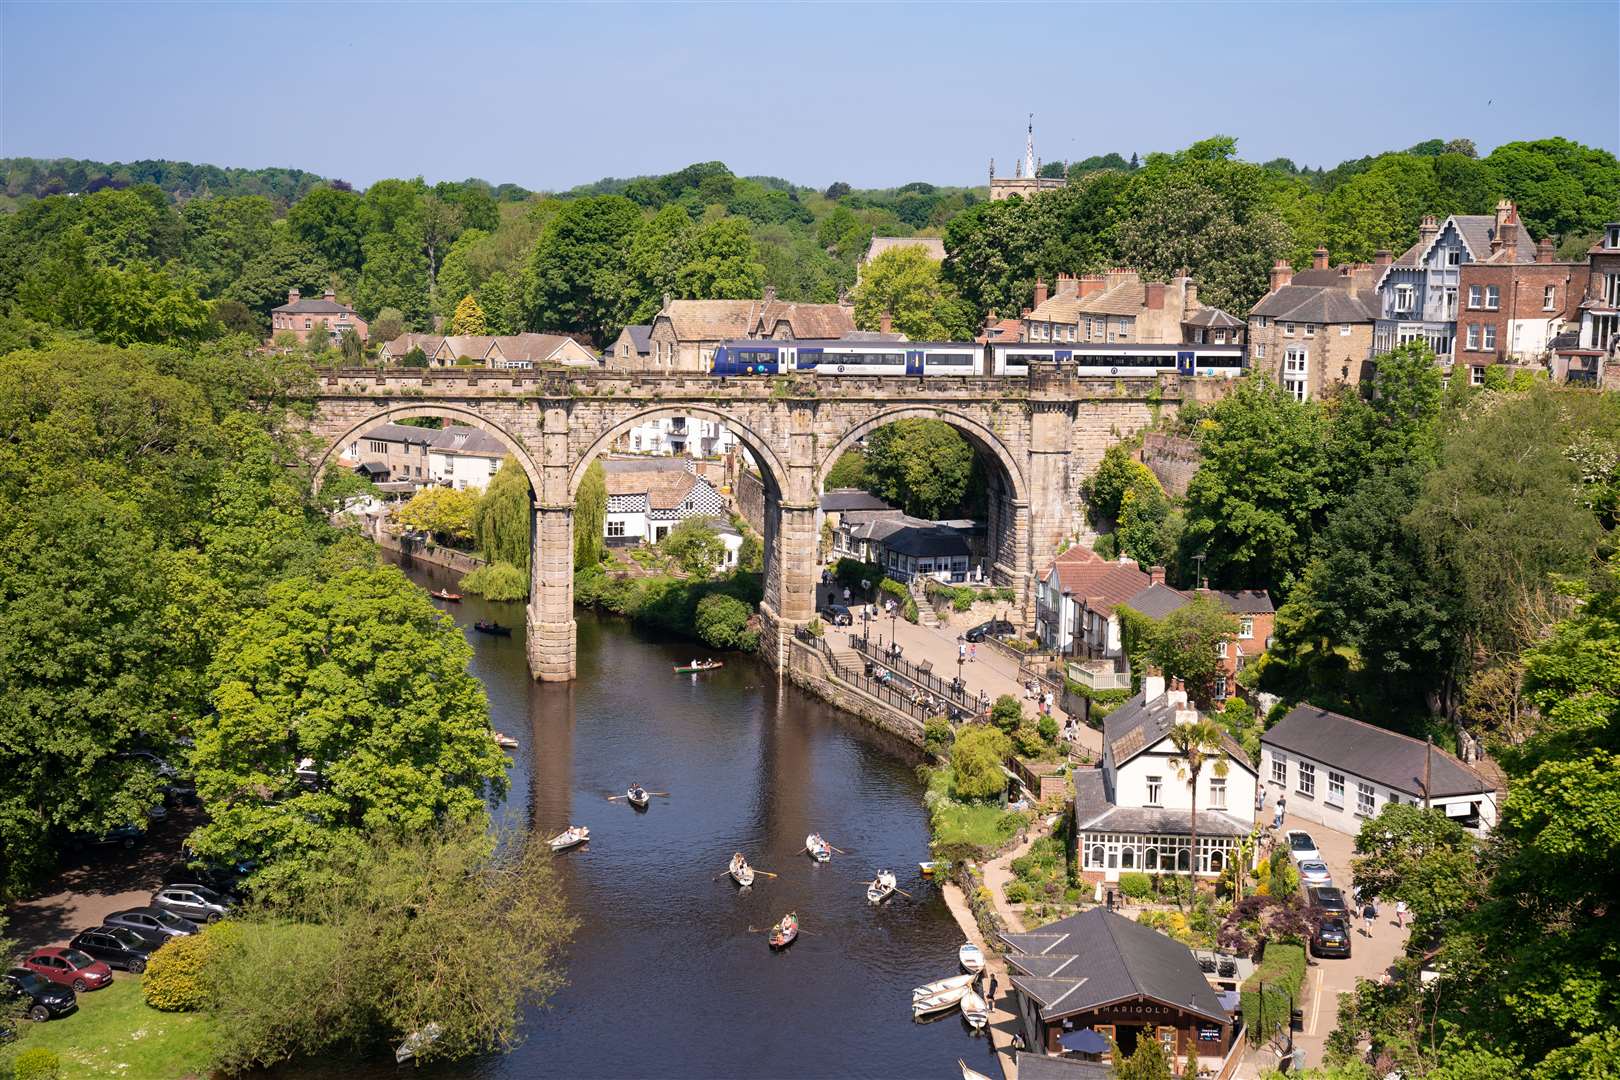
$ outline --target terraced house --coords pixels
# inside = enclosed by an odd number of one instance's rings
[[[1318,400],[1340,385],[1356,385],[1368,376],[1378,310],[1374,284],[1381,267],[1389,262],[1389,252],[1379,252],[1379,263],[1331,266],[1327,249],[1319,247],[1313,254],[1312,268],[1297,272],[1284,260],[1278,260],[1271,273],[1270,289],[1251,310],[1248,325],[1250,366],[1267,373],[1298,400]]]

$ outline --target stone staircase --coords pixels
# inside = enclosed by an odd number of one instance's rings
[[[860,672],[864,670],[864,657],[848,644],[847,628],[839,628],[836,633],[830,630],[825,638],[826,652],[844,672]]]
[[[927,598],[922,578],[914,576],[908,587],[917,605],[919,617],[919,624],[926,627],[939,628],[941,624],[932,604]]]

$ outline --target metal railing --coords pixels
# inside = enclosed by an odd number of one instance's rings
[[[921,689],[966,714],[973,714],[982,710],[980,699],[968,696],[964,682],[962,689],[957,689],[929,669],[905,660],[903,656],[893,657],[854,634],[850,634],[851,647],[872,663],[883,666],[898,676],[915,684]]]
[[[823,637],[814,636],[802,627],[795,627],[795,638],[817,650],[837,680],[906,715],[920,724],[935,716],[942,715],[940,710],[931,711],[920,706],[913,700],[913,696],[888,684],[869,677],[862,670],[853,670],[840,663]]]

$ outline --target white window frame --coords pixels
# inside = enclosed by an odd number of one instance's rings
[[[1215,643],[1215,653],[1218,658],[1223,659],[1227,658],[1228,652],[1228,644],[1224,639]]]
[[[1483,350],[1488,351],[1494,351],[1497,346],[1497,328],[1495,324],[1491,323],[1483,324]]]
[[[1394,293],[1395,311],[1399,313],[1406,313],[1412,311],[1415,300],[1415,286],[1408,284],[1400,284],[1395,287]]]
[[[1315,336],[1315,324],[1309,323],[1304,323],[1302,329],[1303,337],[1310,338]]]
[[[1466,340],[1466,349],[1473,351],[1477,351],[1480,347],[1479,343],[1480,339],[1480,324],[1476,323],[1471,323],[1467,325]]]
[[[1212,775],[1210,779],[1209,804],[1210,809],[1223,810],[1227,808],[1227,778]]]
[[[1330,769],[1328,773],[1328,783],[1325,804],[1340,807],[1344,806],[1345,786],[1345,774]]]
[[[1285,322],[1283,325],[1284,335],[1291,337],[1295,335],[1296,324],[1292,322]]]
[[[1296,793],[1311,798],[1315,798],[1315,764],[1301,761],[1296,771]]]
[[[1352,324],[1340,324],[1340,337],[1347,337],[1351,335],[1352,331]]]
[[[1369,782],[1357,781],[1357,792],[1358,796],[1356,812],[1359,816],[1368,817],[1373,817],[1376,809],[1376,801],[1374,789]]]
[[[605,537],[621,538],[626,535],[626,522],[622,519],[611,519],[606,522],[605,529]]]
[[[1273,754],[1271,783],[1287,788],[1287,759]]]
[[[1228,691],[1228,679],[1224,674],[1216,677],[1215,681],[1214,694],[1215,699],[1219,701],[1223,701],[1229,696]]]
[[[1262,342],[1257,342],[1255,345],[1255,355],[1257,359],[1266,359],[1266,343]]]
[[[1162,805],[1162,776],[1150,775],[1145,778],[1147,796],[1146,797],[1147,805],[1156,807]]]
[[[1450,248],[1446,250],[1445,263],[1446,267],[1456,267],[1461,265],[1462,252],[1456,248]]]
[[[1546,285],[1544,288],[1544,295],[1543,310],[1548,311],[1556,310],[1556,285]]]
[[[1485,298],[1486,310],[1496,311],[1500,309],[1500,287],[1495,285],[1487,285],[1485,292]]]
[[[1240,623],[1238,637],[1245,640],[1254,638],[1254,619],[1251,617],[1242,617]]]
[[[1470,310],[1477,310],[1481,307],[1483,290],[1481,286],[1477,284],[1469,285],[1468,292],[1468,306]]]

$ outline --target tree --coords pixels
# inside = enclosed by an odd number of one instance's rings
[[[1143,469],[1126,492],[1121,502],[1118,533],[1121,550],[1139,563],[1148,567],[1168,565],[1176,551],[1183,520],[1177,515],[1173,515],[1169,499],[1150,470]]]
[[[593,460],[584,473],[575,498],[573,569],[577,571],[597,566],[605,557],[605,526],[607,494],[604,468],[600,460]]]
[[[678,291],[678,277],[683,266],[687,263],[695,229],[692,219],[683,206],[672,204],[664,207],[641,224],[630,243],[626,259],[628,279],[626,305],[621,317],[628,324],[648,323],[661,307],[664,295],[675,296]]]
[[[214,317],[222,326],[226,334],[244,334],[262,340],[265,334],[266,325],[258,316],[239,301],[228,299],[214,301],[212,308]]]
[[[904,419],[880,428],[868,437],[865,451],[866,473],[874,493],[916,516],[933,519],[964,504],[974,475],[975,455],[972,445],[953,427],[944,421],[928,419]]]
[[[398,570],[359,566],[320,579],[297,577],[270,586],[266,606],[241,618],[220,645],[212,664],[214,713],[197,721],[193,762],[199,795],[211,806],[210,820],[192,833],[191,846],[202,857],[223,860],[255,858],[254,889],[266,898],[309,896],[339,884],[331,870],[332,856],[356,857],[366,849],[370,830],[426,831],[446,822],[484,819],[484,798],[505,789],[505,758],[490,736],[487,705],[480,683],[466,670],[472,651],[451,621]],[[294,770],[312,768],[317,780],[306,786]]]
[[[472,294],[466,294],[457,306],[451,324],[450,333],[454,335],[484,335],[487,331],[484,313],[477,300]]]
[[[640,224],[640,211],[630,200],[616,196],[593,196],[567,201],[542,230],[529,261],[525,295],[529,325],[590,332],[598,340],[608,340],[616,327],[626,279],[625,255],[630,242]]]
[[[429,195],[420,199],[418,217],[422,247],[426,260],[430,298],[437,292],[437,275],[440,261],[462,230],[464,221],[463,215],[459,207],[434,195]]]
[[[352,191],[323,186],[312,190],[287,210],[286,227],[295,238],[309,249],[326,265],[350,278],[358,272],[362,264],[361,240],[364,234],[359,221],[360,196]]]
[[[404,312],[408,321],[419,325],[425,323],[429,312],[428,262],[417,240],[377,231],[366,236],[363,242],[364,264],[354,289],[354,305],[363,317],[370,317],[388,306]]]
[[[736,648],[746,632],[752,613],[748,605],[733,597],[716,593],[704,597],[697,605],[694,624],[699,639],[713,648]]]
[[[1114,1065],[1113,1074],[1116,1080],[1174,1080],[1172,1062],[1167,1058],[1163,1046],[1157,1039],[1139,1036],[1135,1049],[1127,1058],[1115,1042],[1112,1046]]]
[[[1199,778],[1206,766],[1215,777],[1224,778],[1229,770],[1223,729],[1208,717],[1200,716],[1191,722],[1177,722],[1171,726],[1167,735],[1175,750],[1167,763],[1177,776],[1187,782],[1191,796],[1189,824],[1190,830],[1191,871],[1196,874],[1198,868],[1197,795]]]
[[[960,799],[979,800],[999,797],[1007,788],[1002,766],[1011,751],[1011,744],[1007,736],[994,727],[983,725],[967,725],[960,731],[952,751],[953,779],[953,794]]]
[[[870,481],[866,473],[865,454],[857,447],[843,453],[829,471],[823,487],[828,490],[841,489],[868,489]]]
[[[405,331],[404,315],[399,309],[391,307],[383,307],[371,321],[369,327],[371,339],[376,342],[385,343],[390,342],[401,336]]]
[[[345,365],[352,366],[357,366],[363,361],[365,353],[365,346],[354,327],[346,327],[339,337],[338,346]]]
[[[839,181],[831,184],[824,192],[824,197],[831,201],[835,201],[849,194],[853,188],[846,182]]]
[[[684,572],[699,578],[707,578],[723,562],[726,552],[724,543],[714,531],[707,518],[694,517],[682,520],[658,544],[661,550],[673,560]]]
[[[1144,484],[1148,481],[1158,482],[1149,469],[1135,459],[1129,446],[1121,441],[1108,446],[1095,472],[1086,482],[1085,489],[1094,520],[1118,521],[1126,493],[1133,485]]]
[[[401,367],[425,368],[429,366],[427,357],[421,346],[413,346],[401,359]]]
[[[419,489],[407,503],[395,510],[392,521],[402,529],[426,532],[454,540],[470,540],[473,536],[473,520],[479,496],[469,491],[445,487],[432,486]]]
[[[1233,639],[1238,629],[1238,621],[1224,606],[1206,594],[1201,594],[1155,623],[1145,643],[1146,660],[1166,676],[1183,680],[1192,699],[1197,702],[1207,702],[1213,697],[1214,679],[1219,669],[1218,646]]]
[[[676,289],[679,296],[697,299],[745,299],[759,295],[763,282],[764,267],[757,261],[748,222],[740,218],[725,218],[698,231],[691,239],[686,260],[676,274]]]
[[[1023,711],[1019,700],[1011,694],[1001,694],[994,702],[991,710],[990,721],[995,728],[1009,735],[1020,726],[1023,720]]]
[[[1422,937],[1437,936],[1448,931],[1453,920],[1474,905],[1485,882],[1478,866],[1476,845],[1458,824],[1440,811],[1412,805],[1388,803],[1375,818],[1364,821],[1356,840],[1352,883],[1363,895],[1379,897],[1387,903],[1405,901]]]
[[[533,498],[527,476],[515,458],[507,456],[476,502],[471,523],[471,531],[476,548],[491,562],[505,562],[527,573],[531,565]],[[576,517],[576,528],[580,527]]]
[[[878,330],[885,314],[892,316],[894,329],[917,341],[970,340],[975,330],[973,313],[961,304],[955,290],[941,281],[939,264],[920,248],[908,247],[892,249],[881,254],[866,266],[854,294],[856,324],[864,330]]]
[[[210,296],[217,296],[238,277],[245,263],[254,255],[270,246],[275,228],[275,209],[270,200],[261,196],[245,196],[238,198],[195,199],[185,205],[181,213],[185,224],[184,255],[186,265],[200,275],[203,291]]]
[[[92,263],[86,244],[76,240],[64,246],[60,255],[41,264],[19,286],[17,308],[24,316],[68,329],[84,331],[103,343],[126,345],[139,342],[161,344],[203,341],[218,335],[223,329],[209,308],[185,280],[140,264],[124,270]]]
[[[321,292],[330,276],[329,266],[314,249],[284,228],[276,231],[268,249],[258,252],[245,262],[239,275],[225,290],[225,298],[239,301],[267,321],[271,309],[287,302],[289,290],[296,288],[307,294]]]

